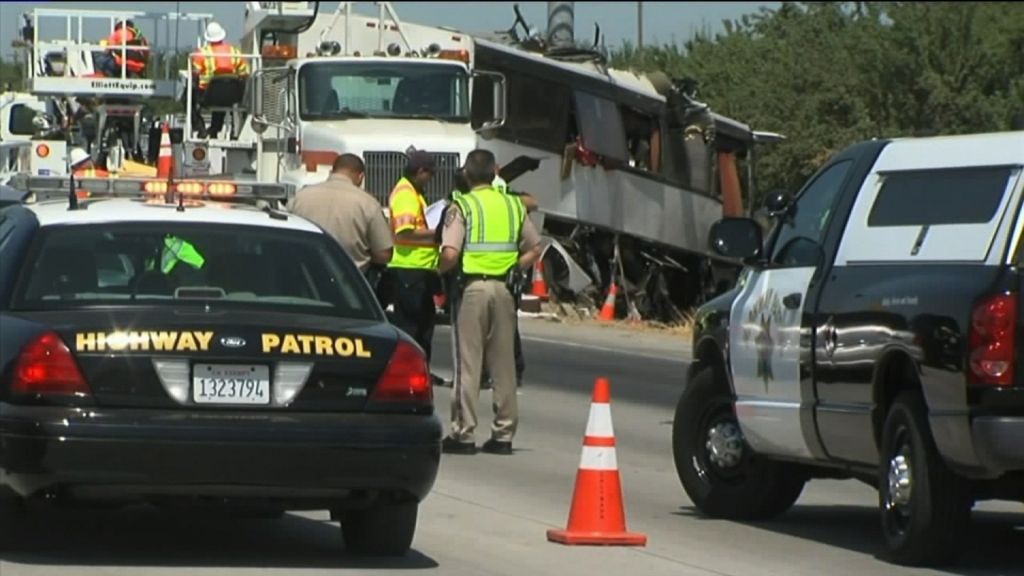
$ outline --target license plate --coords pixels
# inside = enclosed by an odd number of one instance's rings
[[[268,366],[213,364],[196,364],[193,369],[193,401],[198,404],[266,405],[270,403],[270,379]]]

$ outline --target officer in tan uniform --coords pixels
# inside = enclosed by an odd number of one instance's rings
[[[493,402],[495,413],[491,436],[482,446],[483,452],[510,455],[518,421],[514,343],[516,327],[516,307],[509,285],[516,269],[528,270],[541,255],[540,234],[526,215],[527,210],[519,198],[494,189],[495,157],[488,150],[475,150],[467,156],[465,170],[471,192],[459,196],[446,214],[442,232],[440,273],[457,270],[460,293],[453,314],[453,341],[455,373],[451,413],[451,431],[441,445],[446,453],[471,454],[476,452],[474,434],[477,423],[477,404],[482,373],[485,365],[493,380]]]
[[[342,154],[335,159],[331,174],[325,182],[308,186],[299,191],[289,203],[289,211],[318,225],[339,242],[365,275],[372,264],[384,266],[391,260],[394,246],[391,229],[377,200],[361,188],[365,173],[365,167],[361,158],[352,154]]]

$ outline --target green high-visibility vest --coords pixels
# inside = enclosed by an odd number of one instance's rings
[[[182,262],[196,269],[200,269],[205,265],[205,260],[192,244],[174,236],[168,235],[165,239],[160,261],[160,271],[164,274],[170,274],[174,269],[178,262]],[[153,269],[156,265],[152,260],[147,264],[147,269]]]
[[[454,201],[461,211],[466,221],[466,230],[462,253],[462,273],[470,275],[503,276],[517,264],[519,256],[518,246],[523,225],[526,215],[525,207],[519,198],[500,192],[493,187],[489,187],[475,190],[459,196]]]

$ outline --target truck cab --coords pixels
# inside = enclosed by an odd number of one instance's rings
[[[495,82],[499,99],[504,97],[503,80],[499,75],[472,72],[472,38],[443,29],[400,22],[388,3],[379,3],[381,12],[375,17],[352,13],[350,3],[341,3],[336,13],[311,15],[297,7],[249,5],[242,45],[261,54],[263,67],[251,76],[246,106],[252,113],[252,126],[260,135],[260,179],[275,179],[301,186],[326,180],[335,157],[346,152],[360,155],[368,166],[364,187],[384,205],[412,150],[422,150],[435,155],[438,170],[426,193],[430,202],[446,197],[454,187],[454,174],[468,152],[477,147],[477,130],[501,124],[501,110],[485,125],[472,126],[470,96],[474,81]],[[264,42],[268,31],[293,30],[305,21],[307,29],[299,33],[279,33],[273,43]]]
[[[870,141],[854,145],[826,162],[797,195],[769,194],[763,210],[775,223],[767,235],[755,220],[729,217],[714,224],[709,236],[710,250],[746,264],[741,283],[698,310],[692,366],[676,412],[673,441],[677,471],[689,498],[707,516],[742,520],[769,519],[789,510],[811,478],[856,478],[878,488],[886,550],[894,563],[917,566],[951,565],[958,558],[974,501],[992,499],[1024,502],[1024,372],[1019,363],[1023,348],[1021,239],[1024,234],[1024,131],[959,136]]]

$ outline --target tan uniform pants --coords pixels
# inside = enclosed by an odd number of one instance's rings
[[[495,415],[492,427],[492,437],[499,441],[511,441],[516,431],[518,420],[517,391],[514,351],[514,342],[517,318],[515,303],[504,282],[493,280],[475,280],[467,285],[453,314],[452,347],[454,351],[454,379],[451,412],[451,437],[462,442],[475,442],[474,433],[477,426],[477,405],[483,368],[486,367],[493,381],[493,408]]]

